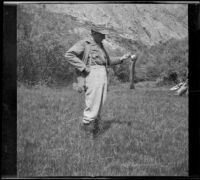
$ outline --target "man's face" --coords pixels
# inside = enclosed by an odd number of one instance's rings
[[[93,32],[93,34],[92,34],[96,42],[100,43],[101,42],[105,39],[105,34],[102,34],[97,32]]]

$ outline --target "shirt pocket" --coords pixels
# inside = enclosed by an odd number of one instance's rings
[[[90,59],[91,58],[94,60],[99,59],[99,54],[95,53],[91,53],[90,55]]]
[[[101,64],[101,63],[105,62],[105,59],[103,55],[104,55],[102,52],[102,50],[94,46],[93,48],[92,46],[89,56],[91,59],[91,61],[93,61],[97,62]]]

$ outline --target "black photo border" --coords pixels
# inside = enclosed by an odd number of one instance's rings
[[[17,21],[16,17],[17,13],[17,3],[8,2],[3,4],[3,31],[2,35],[3,47],[3,57],[1,62],[2,72],[1,70],[2,83],[1,93],[2,103],[2,127],[1,170],[1,177],[7,179],[17,178],[17,107],[17,73],[16,69],[17,55],[17,41],[16,39]],[[189,176],[185,177],[171,177],[170,179],[200,179],[200,5],[198,1],[181,1],[188,4],[188,15],[189,59],[189,130]],[[175,2],[171,1],[164,2],[160,1],[102,1],[101,3],[161,3],[182,3],[179,1]],[[99,3],[101,2],[90,1],[79,1],[76,3]],[[167,179],[170,177],[160,177],[149,177],[154,179]],[[42,178],[63,178],[68,179],[68,177],[39,177]],[[148,176],[142,177],[133,177],[136,179],[140,179],[149,178]],[[107,177],[110,178],[123,179],[126,177]],[[48,1],[35,1],[42,3],[48,3]],[[52,3],[62,3],[62,1],[55,1]],[[84,177],[70,177],[71,178],[75,179]],[[63,1],[65,4],[67,1]]]

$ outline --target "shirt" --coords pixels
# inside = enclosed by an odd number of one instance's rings
[[[102,43],[100,45],[96,43],[93,39],[94,38],[88,38],[78,42],[73,46],[66,52],[65,57],[69,63],[82,72],[86,67],[88,65],[95,65],[95,64],[107,66],[108,65],[113,65],[120,64],[121,62],[120,58],[112,58],[112,60],[111,60]],[[85,54],[84,54],[86,50],[86,46],[88,46],[89,52]]]
[[[102,43],[100,44],[96,44],[98,43],[94,42],[94,40],[91,40],[90,43],[90,50],[88,56],[89,60],[88,61],[89,65],[102,65],[107,66],[108,62],[108,58],[105,52],[105,50]]]

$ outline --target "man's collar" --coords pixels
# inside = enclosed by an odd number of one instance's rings
[[[89,43],[94,43],[94,41],[92,37],[86,37],[84,40]]]
[[[94,37],[90,37],[85,40],[91,44],[97,44],[98,46],[98,43],[92,38]],[[101,41],[100,45],[103,46],[103,43]]]

